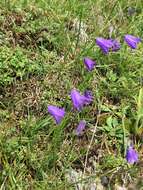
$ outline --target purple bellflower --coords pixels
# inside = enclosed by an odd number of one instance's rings
[[[96,63],[96,62],[87,57],[85,58],[84,59],[84,63],[88,71],[92,71]]]
[[[70,94],[74,108],[75,108],[79,111],[84,107],[82,106],[87,105],[91,103],[92,101],[91,94],[91,92],[89,96],[89,91],[87,95],[87,91],[85,95],[81,95],[79,91],[75,89],[73,89],[72,91],[71,89],[71,94]]]
[[[126,155],[126,159],[128,163],[133,164],[138,161],[138,155],[136,151],[134,150],[132,146],[128,146],[130,147],[127,149]]]
[[[87,90],[84,92],[84,96],[86,97],[86,102],[85,103],[86,105],[90,104],[93,100],[93,96],[91,91]]]
[[[100,47],[104,54],[108,54],[110,50],[115,51],[119,50],[120,48],[120,44],[117,40],[111,39],[106,39],[99,37],[97,38],[96,39],[96,44]]]
[[[79,124],[76,129],[76,135],[79,136],[83,133],[84,130],[86,125],[86,121],[85,120],[81,120],[79,123]]]
[[[112,49],[112,51],[118,51],[120,48],[120,43],[116,40],[112,40],[114,39],[111,40],[113,44]]]
[[[60,108],[56,106],[50,105],[48,107],[48,111],[53,118],[55,119],[56,123],[56,124],[60,124],[63,118],[64,118],[65,112],[64,108]]]
[[[128,34],[124,36],[124,39],[128,46],[132,48],[132,49],[136,49],[137,48],[137,44],[140,42],[141,42],[141,38],[136,37],[132,35],[131,35]]]

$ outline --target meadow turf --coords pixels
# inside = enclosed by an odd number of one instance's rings
[[[16,0],[12,1],[8,0],[0,0],[0,190],[74,190],[91,190],[91,186],[96,186],[98,190],[107,189],[119,190],[119,186],[124,186],[133,189],[143,189],[143,43],[139,44],[137,49],[131,50],[123,40],[125,34],[131,34],[139,37],[143,39],[143,0],[60,0],[62,1],[54,0]],[[87,89],[93,92],[94,99],[92,104],[86,107],[80,112],[74,110],[72,104],[70,97],[70,92],[74,87],[83,93]],[[121,43],[121,49],[116,52],[111,52],[107,55],[104,55],[95,42],[96,37],[115,38]],[[52,117],[47,113],[47,105],[54,105],[66,108],[66,114],[61,124],[57,126]],[[138,163],[132,165],[128,164],[125,158],[127,147],[132,142],[139,155],[139,159]],[[75,130],[80,120],[84,119],[87,123],[86,130],[81,137],[75,135]],[[96,66],[92,72],[87,71],[83,62],[84,57],[89,57],[96,61]]]

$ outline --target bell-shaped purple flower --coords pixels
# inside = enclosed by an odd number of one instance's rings
[[[139,42],[141,42],[141,38],[136,37],[132,35],[127,34],[127,35],[124,36],[124,39],[128,46],[132,48],[132,49],[136,49]]]
[[[92,99],[91,101],[91,96],[90,98],[88,94],[88,96],[86,95],[81,95],[79,91],[75,89],[71,90],[71,95],[70,93],[72,101],[74,108],[76,108],[79,112],[83,107],[83,106],[88,104],[91,103]]]
[[[76,129],[76,135],[80,136],[83,132],[85,128],[86,124],[86,121],[85,120],[81,120],[79,124]]]
[[[53,118],[55,119],[56,123],[56,124],[60,124],[63,118],[64,118],[65,112],[64,108],[60,108],[56,106],[50,105],[48,107],[48,111]]]
[[[100,47],[104,54],[108,54],[110,50],[115,51],[119,50],[120,48],[120,44],[117,40],[111,39],[106,39],[99,37],[97,38],[96,39],[96,44]]]
[[[71,92],[71,97],[74,108],[76,108],[78,111],[81,110],[85,103],[85,96],[84,96],[79,93],[80,92],[75,89],[74,88]]]
[[[132,164],[138,161],[138,155],[136,151],[134,150],[132,146],[128,146],[130,147],[127,149],[126,155],[126,159],[128,163]]]
[[[112,38],[113,47],[112,45],[112,51],[118,51],[120,48],[120,44],[117,40],[113,40]]]
[[[86,102],[85,103],[86,105],[90,104],[93,100],[93,96],[91,91],[87,90],[84,92],[84,96],[86,97]]]
[[[85,58],[84,59],[84,63],[88,71],[94,70],[93,69],[95,65],[97,63],[91,59],[87,57]]]

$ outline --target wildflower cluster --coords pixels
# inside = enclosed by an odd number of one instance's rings
[[[93,100],[92,92],[87,90],[82,94],[76,89],[72,89],[70,93],[71,100],[74,108],[78,111],[80,111],[84,108],[82,107],[89,105]],[[100,48],[104,54],[108,54],[110,51],[114,52],[119,50],[121,46],[120,47],[120,43],[117,40],[113,39],[106,39],[99,37],[97,38],[96,39],[96,43]],[[60,124],[66,113],[64,108],[60,108],[56,106],[52,105],[49,105],[48,107],[48,111],[53,118],[55,119],[56,123],[56,124]],[[131,49],[136,49],[139,42],[141,42],[141,39],[137,37],[128,34],[124,36],[124,40]],[[133,148],[131,145],[127,150],[126,157],[126,161],[127,159],[128,163],[133,163],[137,162],[138,158],[138,154],[137,153]],[[87,70],[90,71],[92,71],[96,65],[96,62],[93,60],[87,57],[83,60]],[[86,123],[86,121],[85,120],[81,120],[79,123],[78,127],[77,125],[76,133],[78,136],[82,134],[85,129]]]

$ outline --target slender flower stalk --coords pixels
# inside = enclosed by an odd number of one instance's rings
[[[127,44],[127,45],[133,49],[136,49],[139,42],[141,42],[141,38],[136,37],[132,35],[127,34],[127,35],[124,36],[124,40]]]
[[[65,111],[64,108],[60,108],[56,106],[50,105],[48,107],[48,111],[53,118],[55,119],[56,123],[56,124],[60,124],[65,115]]]
[[[126,159],[128,163],[133,164],[138,161],[138,152],[137,154],[136,150],[134,150],[132,146],[128,146],[130,147],[127,149],[126,155]]]
[[[85,58],[84,59],[84,63],[88,71],[92,71],[93,69],[96,64],[96,62],[91,59],[87,57]]]
[[[79,124],[76,129],[76,135],[78,136],[82,135],[82,134],[84,130],[86,125],[86,121],[85,120],[81,120],[79,123]]]

